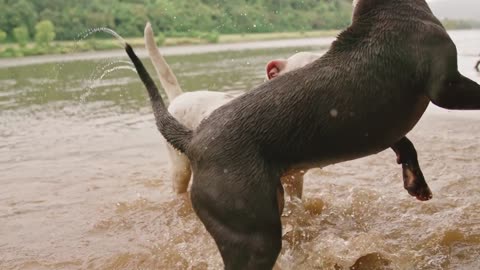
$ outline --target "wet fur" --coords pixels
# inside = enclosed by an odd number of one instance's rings
[[[354,11],[353,24],[340,34],[327,53],[316,61],[300,69],[281,76],[262,85],[217,109],[194,131],[189,130],[171,116],[159,98],[158,91],[129,45],[126,49],[149,93],[159,129],[168,142],[188,156],[192,164],[194,176],[191,192],[192,203],[195,211],[215,241],[222,256],[226,269],[272,269],[281,248],[281,226],[277,194],[282,173],[291,168],[309,168],[358,158],[382,151],[401,139],[413,128],[424,112],[430,100],[441,107],[463,109],[480,109],[480,86],[458,73],[455,46],[424,0],[360,0]],[[332,109],[337,111],[336,118],[331,113]]]
[[[183,92],[173,72],[166,61],[160,53],[155,43],[153,32],[150,23],[146,24],[145,31],[145,43],[150,58],[170,102],[168,110],[176,119],[190,129],[195,129],[203,119],[209,116],[212,111],[232,100],[243,93],[234,94],[215,91],[209,91]],[[413,145],[407,138],[403,138],[391,147],[397,155],[397,162],[402,165],[404,184],[410,195],[414,196],[421,200],[428,200],[432,198],[432,194],[425,180],[416,156],[416,151]],[[187,191],[191,176],[191,169],[188,157],[176,150],[167,142],[167,148],[170,159],[170,170],[174,191],[179,194]],[[285,73],[302,67],[318,59],[322,55],[309,52],[299,52],[286,59],[271,60],[266,67],[266,77],[268,80],[271,75],[276,77]],[[304,176],[306,170],[298,170],[292,169],[284,173],[281,178],[282,185],[288,195],[292,198],[302,199]]]
[[[199,125],[201,121],[209,116],[212,111],[234,99],[244,93],[227,93],[216,91],[202,91],[188,92],[184,93],[175,75],[164,58],[159,51],[155,43],[153,32],[150,23],[147,23],[144,32],[146,47],[150,58],[162,86],[165,91],[170,102],[168,109],[172,116],[188,128],[193,130]],[[180,152],[174,149],[172,145],[167,144],[167,149],[170,161],[170,170],[174,191],[178,194],[186,192],[191,176],[190,162],[187,156]],[[282,182],[286,190],[288,195],[298,198],[302,197],[304,171],[290,171],[282,176]],[[311,62],[312,54],[300,52],[285,60],[287,64],[286,68],[279,73],[281,74],[305,65],[306,61]]]

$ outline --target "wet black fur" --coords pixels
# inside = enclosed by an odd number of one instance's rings
[[[168,113],[151,79],[130,47],[126,48],[149,92],[159,130],[172,145],[186,154],[191,161],[194,178],[190,194],[194,210],[215,240],[227,269],[272,269],[281,248],[281,226],[277,200],[277,189],[280,184],[280,175],[290,167],[306,168],[354,159],[380,152],[402,139],[417,123],[430,101],[442,107],[458,109],[480,109],[480,86],[458,73],[456,48],[443,27],[423,0],[361,0],[356,8],[352,25],[340,34],[327,53],[315,62],[265,83],[216,110],[193,132],[183,126]]]
[[[138,58],[129,44],[125,44],[126,51],[133,63],[148,92],[151,102],[156,121],[156,125],[163,135],[174,147],[182,152],[185,152],[190,141],[193,132],[177,121],[168,111],[154,82],[146,70],[139,58]]]

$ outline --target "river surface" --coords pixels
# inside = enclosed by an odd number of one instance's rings
[[[193,212],[188,197],[174,195],[168,173],[168,161],[165,148],[156,129],[146,93],[136,74],[129,70],[120,70],[106,74],[101,80],[102,72],[115,66],[112,62],[126,59],[122,52],[67,56],[1,60],[0,71],[0,269],[221,269],[221,260],[213,241]],[[434,195],[432,201],[420,202],[409,196],[403,188],[401,169],[396,163],[393,151],[388,150],[370,157],[309,171],[306,176],[303,202],[288,203],[284,219],[284,244],[278,263],[284,269],[480,269],[480,112],[462,112],[446,111],[431,105],[427,112],[409,136],[417,148],[421,167]],[[184,53],[197,52],[193,55],[182,55],[182,47],[176,48],[177,53],[167,53],[167,58],[185,91],[209,90],[226,91],[248,90],[264,81],[264,66],[270,59],[286,57],[300,50],[323,51],[330,40],[326,39],[319,43],[306,41],[293,43],[278,41],[272,50],[266,42],[226,48],[230,45],[218,45],[217,51],[185,49]],[[473,68],[480,54],[480,31],[455,31],[450,34],[458,47],[460,72],[480,83],[480,75]]]

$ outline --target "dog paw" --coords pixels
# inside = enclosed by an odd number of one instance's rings
[[[404,187],[410,195],[416,198],[421,201],[427,201],[433,198],[433,195],[425,180],[423,175],[420,169],[414,169],[406,167],[403,169]]]
[[[425,185],[426,186],[405,187],[405,188],[411,196],[413,196],[417,198],[418,200],[423,201],[427,201],[433,198],[433,195],[429,187]]]

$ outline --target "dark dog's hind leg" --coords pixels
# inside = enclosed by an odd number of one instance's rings
[[[410,195],[415,196],[419,200],[424,201],[428,200],[432,198],[432,193],[426,182],[422,172],[419,165],[417,157],[417,153],[412,142],[408,138],[404,137],[396,143],[391,147],[395,152],[397,156],[397,163],[402,165],[402,171],[403,175],[404,187]]]
[[[191,198],[194,209],[207,230],[213,237],[221,254],[226,270],[242,270],[246,269],[259,270],[268,270],[272,269],[281,250],[281,224],[280,215],[283,205],[282,198],[277,197],[283,195],[283,191],[278,189],[280,183],[279,176],[277,179],[259,178],[251,181],[252,170],[245,169],[245,175],[239,175],[231,176],[222,172],[213,174],[210,167],[209,172],[205,173],[201,170],[197,170],[192,182],[191,193]]]

